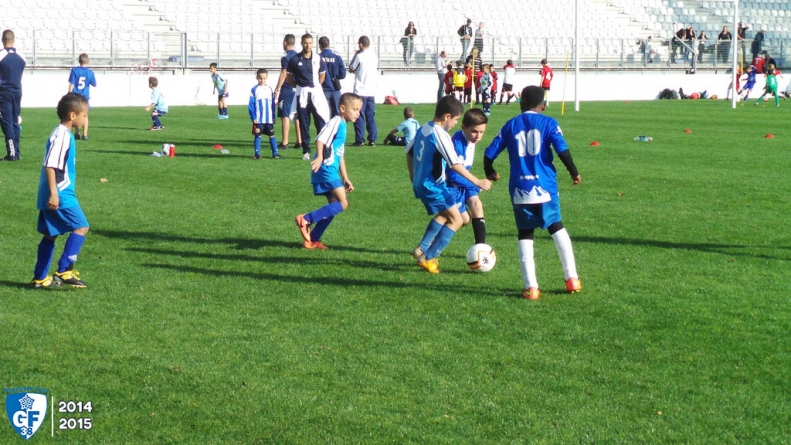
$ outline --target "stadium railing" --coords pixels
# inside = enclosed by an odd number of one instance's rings
[[[146,72],[153,69],[205,69],[210,62],[216,62],[224,69],[248,69],[254,67],[279,68],[282,54],[282,34],[246,33],[193,33],[173,32],[40,30],[31,32],[28,38],[17,46],[26,55],[30,68],[54,68],[74,66],[80,53],[85,52],[90,55],[92,65],[114,69]],[[730,68],[731,53],[725,59],[721,53],[730,47],[730,41],[709,40],[701,47],[697,41],[691,45],[671,39],[631,39],[589,37],[580,38],[580,67],[585,70],[671,70],[676,69],[717,70]],[[510,59],[519,68],[535,68],[543,57],[556,69],[574,65],[574,47],[572,38],[489,37],[483,41],[482,62],[501,67]],[[451,36],[421,36],[405,42],[401,36],[371,36],[371,49],[378,54],[380,69],[405,70],[433,70],[437,54],[443,50],[447,52],[446,62],[452,62],[460,58],[462,48],[458,39]],[[357,36],[315,33],[315,43],[322,34],[330,37],[331,47],[348,64],[357,49]],[[769,52],[781,68],[786,68],[791,57],[788,40],[766,40],[760,50]],[[740,64],[749,63],[752,57],[750,42],[740,42]],[[690,51],[694,57],[684,59],[685,49]]]

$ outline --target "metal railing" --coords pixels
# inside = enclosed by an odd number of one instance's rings
[[[30,68],[69,67],[75,65],[79,54],[84,52],[90,55],[92,65],[135,71],[146,71],[152,68],[182,69],[206,68],[210,62],[216,62],[225,69],[280,66],[283,35],[268,33],[202,33],[111,31],[100,33],[88,31],[52,30],[32,31],[32,38],[17,42],[17,48],[26,55]],[[730,67],[731,41],[686,42],[675,39],[637,39],[585,38],[580,40],[580,66],[587,70],[671,69],[689,67],[699,69],[726,69]],[[536,67],[540,59],[545,58],[556,67],[574,64],[574,41],[570,38],[490,37],[470,44],[470,48],[478,46],[483,62],[501,66],[509,59],[519,68]],[[385,69],[432,69],[438,52],[445,50],[447,63],[461,58],[462,44],[456,36],[421,36],[409,39],[398,36],[371,36],[371,48],[379,55],[379,67]],[[330,36],[331,48],[348,63],[357,49],[357,35]],[[790,58],[788,41],[766,40],[762,48],[773,56],[780,68],[786,67]],[[740,53],[748,64],[752,57],[750,45],[740,42]],[[314,43],[323,34],[316,33]]]

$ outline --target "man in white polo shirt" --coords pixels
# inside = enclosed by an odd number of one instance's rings
[[[374,51],[369,50],[370,42],[368,36],[361,36],[358,40],[359,49],[350,63],[349,71],[355,75],[354,93],[360,96],[364,102],[359,117],[354,123],[355,135],[355,143],[351,146],[363,146],[365,142],[365,130],[368,130],[368,146],[374,146],[378,136],[375,118],[375,95],[376,87],[375,82],[378,69],[378,58]]]
[[[443,49],[437,56],[435,62],[435,66],[438,78],[439,84],[437,94],[437,102],[444,96],[444,78],[447,71],[446,68],[446,63],[445,61],[446,53]]]

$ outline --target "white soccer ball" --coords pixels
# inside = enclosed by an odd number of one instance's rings
[[[466,257],[467,264],[472,271],[479,272],[487,272],[493,269],[496,263],[496,253],[492,247],[486,244],[474,244],[467,252]]]
[[[171,144],[166,143],[161,146],[161,152],[164,156],[168,156],[170,152],[171,148],[172,148],[176,147],[172,144]]]

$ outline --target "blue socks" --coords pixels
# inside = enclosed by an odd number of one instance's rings
[[[424,253],[428,251],[430,246],[437,235],[444,226],[436,221],[437,220],[432,219],[429,223],[426,229],[423,237],[419,245],[420,248]]]
[[[261,140],[261,136],[256,136],[254,139],[254,153],[256,157],[260,156]]]
[[[320,241],[323,234],[326,230],[334,218],[334,215],[325,219],[320,220],[315,224],[311,230],[311,241],[314,242]]]
[[[271,137],[273,138],[269,138],[270,146],[272,151],[272,155],[275,156],[278,154],[277,142],[275,137]],[[259,146],[260,148],[260,144],[259,142]]]
[[[158,116],[152,116],[153,125],[158,127],[161,126],[162,126]]]
[[[69,269],[76,261],[79,253],[85,241],[85,237],[72,232],[66,242],[63,253],[58,263],[58,272],[61,273]]]
[[[305,219],[309,222],[316,223],[324,219],[330,218],[335,216],[343,211],[343,207],[340,202],[332,202],[312,212],[305,215]]]
[[[451,229],[447,226],[442,226],[442,227],[434,241],[431,244],[431,245],[425,253],[425,258],[430,259],[437,258],[441,253],[447,246],[455,234],[456,232]]]
[[[50,267],[55,248],[55,241],[44,236],[38,246],[37,261],[34,270],[34,280],[41,280],[46,277]]]

